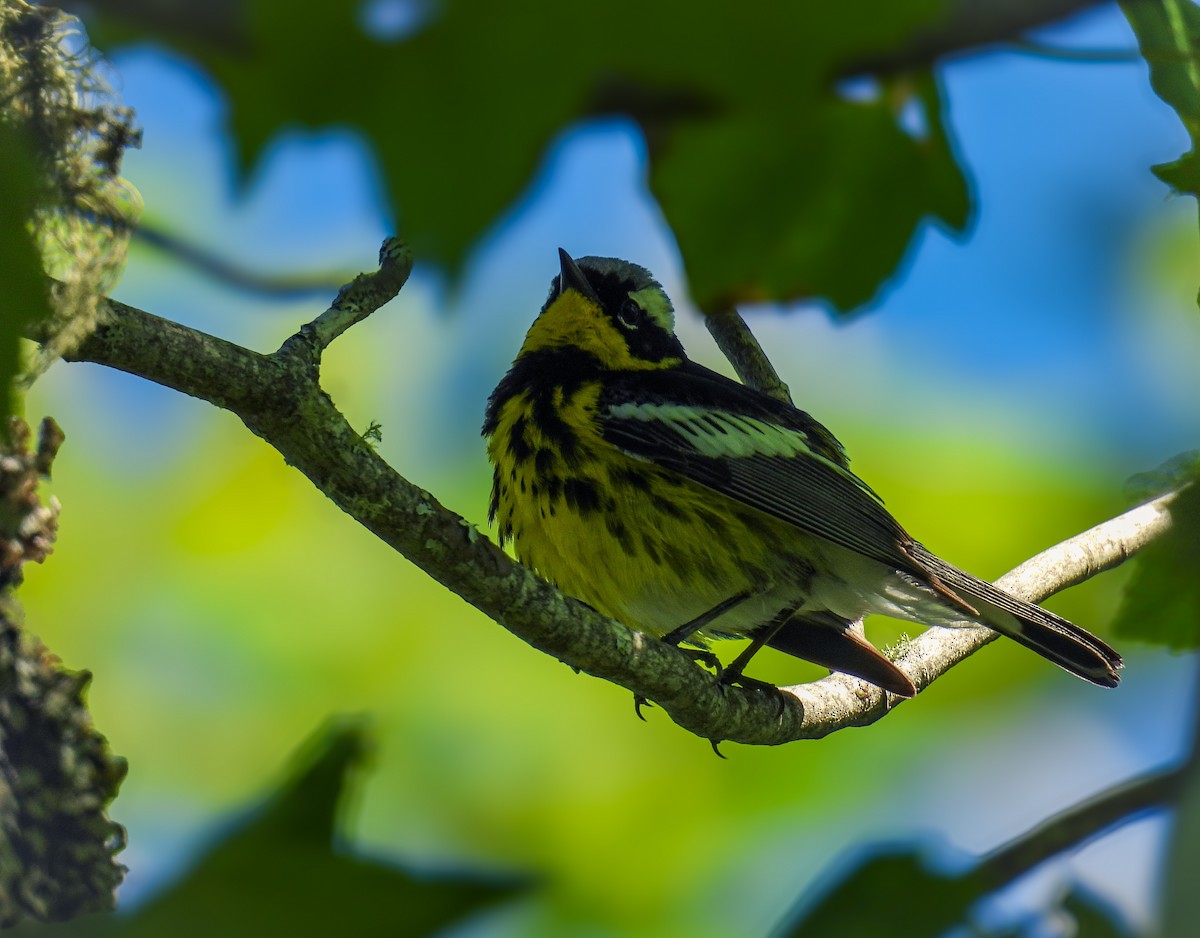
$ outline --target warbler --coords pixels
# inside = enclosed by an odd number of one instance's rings
[[[641,266],[611,257],[572,258],[560,249],[560,271],[514,362],[488,400],[483,428],[493,472],[489,515],[503,541],[514,540],[517,557],[564,591],[626,625],[669,641],[706,647],[709,638],[750,637],[750,646],[721,674],[724,681],[739,681],[748,658],[764,644],[908,697],[916,692],[911,680],[863,636],[858,623],[865,614],[876,613],[928,625],[984,624],[1085,680],[1115,687],[1122,658],[1103,641],[1052,612],[1019,599],[937,557],[904,531],[871,489],[852,472],[841,443],[813,416],[690,361],[674,331],[674,308],[660,284]]]

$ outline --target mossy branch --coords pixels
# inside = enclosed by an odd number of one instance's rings
[[[384,243],[382,271],[361,276],[341,292],[333,307],[270,354],[258,353],[109,299],[102,324],[69,358],[106,365],[180,391],[233,412],[344,511],[403,556],[524,641],[578,669],[616,683],[658,704],[682,727],[704,738],[770,745],[823,736],[840,728],[874,722],[900,701],[857,679],[837,674],[811,684],[777,690],[722,688],[686,653],[607,618],[566,595],[512,559],[469,523],[395,471],[347,421],[320,387],[316,363],[332,337],[396,295],[411,268],[407,253],[395,240]],[[1012,593],[1035,602],[1136,552],[1169,524],[1165,499],[1158,499],[1061,545],[1000,581]],[[988,629],[931,629],[903,648],[897,662],[921,689],[994,636]]]

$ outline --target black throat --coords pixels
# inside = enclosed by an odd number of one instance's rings
[[[501,409],[507,401],[519,394],[526,393],[537,416],[546,418],[548,424],[558,422],[553,413],[553,397],[556,389],[561,389],[564,396],[568,396],[585,383],[600,377],[603,367],[595,355],[573,347],[560,347],[536,350],[519,357],[489,397],[481,434],[489,437],[497,428]]]

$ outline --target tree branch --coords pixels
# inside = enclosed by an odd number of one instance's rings
[[[319,385],[316,363],[325,345],[344,328],[344,321],[326,331],[321,318],[289,339],[275,354],[261,354],[109,299],[102,324],[71,356],[131,373],[232,411],[343,510],[413,563],[527,643],[576,668],[618,684],[660,705],[680,726],[703,737],[769,745],[823,736],[840,728],[874,722],[899,701],[860,680],[838,674],[811,684],[777,690],[722,688],[686,653],[607,618],[561,592],[509,557],[469,523],[393,470],[343,417]],[[1126,558],[1165,529],[1169,521],[1164,497],[1098,527],[1031,561],[1001,581],[1007,590],[1034,601]],[[901,649],[897,662],[921,689],[995,636],[988,629],[931,629]],[[368,278],[354,322],[389,297],[378,281]],[[377,275],[399,289],[394,272]]]
[[[370,274],[361,274],[339,291],[332,305],[314,321],[303,328],[300,334],[309,339],[321,351],[340,335],[396,296],[407,281],[413,266],[412,253],[404,241],[393,237],[385,240],[379,252],[380,269]],[[299,341],[299,335],[292,340]]]
[[[981,879],[988,892],[1001,888],[1055,855],[1073,848],[1113,827],[1135,820],[1148,810],[1176,805],[1200,775],[1200,709],[1194,715],[1189,746],[1182,760],[1176,765],[1150,772],[1112,787],[1050,818],[989,854],[971,874]],[[1200,703],[1200,680],[1195,687],[1196,703]]]
[[[743,384],[761,391],[785,403],[792,404],[790,390],[780,377],[759,343],[736,308],[728,307],[719,311],[705,316],[705,325],[720,349],[733,366]]]
[[[1020,40],[1026,32],[1072,16],[1099,4],[1101,0],[950,0],[939,18],[895,48],[849,64],[843,71],[844,75],[887,74],[929,66],[936,60],[948,56],[979,53],[989,47]]]
[[[1036,603],[1070,585],[1074,585],[1133,556],[1170,527],[1169,505],[1176,493],[1169,493],[1135,508],[1040,553],[996,581],[997,585],[1019,598]],[[815,738],[850,725],[868,725],[904,701],[873,686],[842,674],[833,674],[819,681],[780,689],[796,697],[805,710],[806,738]],[[893,660],[920,691],[977,650],[1000,636],[986,627],[943,628],[932,627],[895,650]]]
[[[112,908],[125,871],[115,857],[124,846],[124,831],[106,813],[124,776],[126,763],[110,753],[105,739],[96,731],[84,701],[91,674],[66,670],[48,648],[30,633],[15,592],[28,562],[42,563],[50,556],[58,527],[58,502],[43,502],[38,482],[48,475],[64,434],[52,420],[43,421],[35,450],[27,424],[15,419],[0,431],[0,930],[14,926],[26,918],[53,922]]]
[[[1149,810],[1169,805],[1176,799],[1190,775],[1189,765],[1184,765],[1153,772],[1120,784],[1094,796],[1046,820],[1019,837],[995,850],[982,861],[972,875],[980,878],[988,891],[996,890],[1014,881],[1047,860],[1119,825],[1133,821]]]
[[[253,270],[171,232],[142,220],[131,234],[135,241],[164,253],[181,263],[187,265],[212,280],[245,293],[275,299],[291,299],[327,294],[337,290],[342,278],[332,273],[326,275],[316,274],[274,275]]]

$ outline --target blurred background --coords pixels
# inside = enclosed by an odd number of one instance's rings
[[[357,527],[229,413],[100,366],[58,364],[36,385],[25,406],[30,419],[53,414],[68,434],[51,486],[64,508],[57,552],[21,589],[29,626],[69,665],[95,673],[89,701],[98,727],[131,768],[112,813],[129,831],[122,909],[132,912],[175,881],[277,784],[290,753],[332,714],[366,714],[376,742],[344,834],[356,850],[385,862],[533,877],[530,891],[448,931],[447,935],[765,936],[795,902],[877,842],[917,842],[943,863],[986,851],[1088,795],[1178,756],[1190,732],[1195,662],[1124,639],[1125,681],[1112,693],[1078,682],[1011,643],[992,644],[879,725],[767,750],[726,744],[725,761],[654,709],[637,721],[629,694],[528,648]],[[893,277],[862,307],[843,319],[822,305],[742,308],[800,406],[831,427],[892,512],[932,550],[989,579],[1042,549],[1124,510],[1124,480],[1194,445],[1200,428],[1195,204],[1173,197],[1148,171],[1188,146],[1177,117],[1153,95],[1141,60],[1083,61],[1003,49],[940,64],[949,129],[976,203],[964,236],[924,224]],[[650,267],[677,302],[680,335],[693,358],[729,373],[691,300],[680,250],[647,186],[647,146],[632,120],[606,117],[577,123],[557,135],[521,198],[471,247],[459,278],[422,260],[398,299],[336,341],[325,358],[322,383],[355,427],[382,424],[381,454],[402,473],[485,530],[489,477],[479,430],[486,395],[506,370],[558,267],[555,250],[624,257]],[[270,350],[327,306],[338,284],[373,266],[380,241],[397,229],[372,151],[353,128],[286,129],[244,173],[223,91],[198,64],[160,43],[106,45],[114,82],[144,128],[144,148],[127,156],[124,173],[145,199],[145,222],[261,276],[328,280],[329,289],[278,296],[223,284],[173,254],[136,240],[117,299],[259,350]],[[987,904],[985,921],[1026,924],[1069,883],[1083,882],[1138,928],[1154,923],[1165,823],[1153,814],[1052,862]],[[1101,6],[1035,35],[1054,48],[1135,52],[1136,41],[1116,6]],[[1049,607],[1106,637],[1129,572],[1118,569],[1052,599]],[[754,676],[788,684],[820,676],[820,669],[764,652]],[[362,8],[366,31],[401,30],[411,5],[377,2]],[[896,639],[900,627],[884,621],[867,624],[878,645]]]

